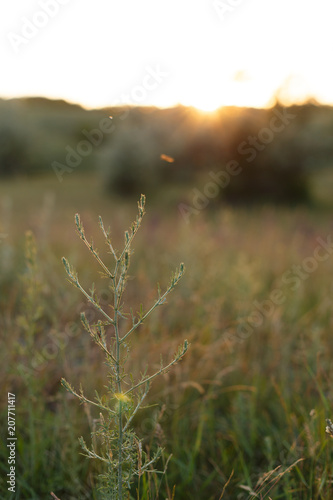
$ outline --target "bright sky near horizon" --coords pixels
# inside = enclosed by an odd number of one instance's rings
[[[162,1],[154,0],[94,0],[17,0],[2,3],[0,21],[2,41],[1,60],[0,97],[39,96],[64,99],[91,107],[110,106],[117,103],[145,105],[170,106],[180,103],[209,111],[224,105],[253,106],[258,107],[270,105],[277,90],[287,101],[300,102],[312,96],[322,103],[333,104],[333,72],[331,68],[331,55],[333,51],[333,0],[175,0]]]

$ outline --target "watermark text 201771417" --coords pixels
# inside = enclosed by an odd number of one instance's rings
[[[9,471],[7,474],[7,478],[8,490],[15,494],[16,482],[16,440],[15,415],[15,402],[16,404],[15,394],[8,393],[8,435],[7,439],[8,455],[8,461]]]

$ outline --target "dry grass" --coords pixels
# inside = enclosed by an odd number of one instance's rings
[[[136,421],[138,433],[144,434],[146,449],[152,452],[160,438],[166,451],[173,454],[161,485],[147,479],[140,483],[141,499],[149,491],[159,491],[160,498],[170,498],[175,484],[174,499],[219,499],[223,490],[223,499],[248,498],[249,491],[255,491],[259,499],[266,495],[255,490],[260,478],[278,467],[279,482],[271,482],[270,498],[330,499],[333,474],[331,442],[325,431],[325,418],[330,417],[332,404],[333,348],[331,303],[332,297],[333,255],[324,262],[294,289],[281,281],[283,274],[313,254],[319,237],[324,239],[333,232],[331,213],[323,211],[266,207],[246,210],[224,207],[217,211],[206,210],[186,224],[166,194],[158,203],[148,201],[146,220],[136,242],[126,301],[147,305],[155,295],[155,283],[166,284],[171,270],[183,259],[188,270],[176,294],[169,298],[169,304],[146,324],[144,339],[148,334],[150,343],[143,342],[140,336],[133,343],[133,356],[128,361],[133,372],[145,370],[147,358],[158,367],[161,353],[167,359],[184,337],[191,343],[191,352],[183,362],[152,387],[150,401],[158,405],[143,411]],[[91,499],[93,484],[91,470],[73,457],[77,454],[76,435],[88,434],[96,416],[81,417],[76,414],[75,404],[60,388],[60,377],[64,376],[77,385],[81,382],[87,389],[87,396],[102,385],[105,369],[100,355],[83,333],[74,335],[36,375],[35,399],[41,403],[40,408],[28,408],[25,402],[25,387],[16,370],[18,359],[14,345],[23,335],[15,317],[22,312],[22,286],[17,278],[25,269],[23,254],[24,231],[31,229],[37,238],[39,278],[43,284],[39,300],[45,311],[36,328],[36,351],[42,351],[46,341],[68,330],[70,322],[79,323],[79,311],[89,309],[78,294],[67,286],[60,258],[64,253],[75,265],[84,284],[89,284],[97,269],[87,265],[87,255],[73,232],[73,214],[80,211],[87,233],[93,234],[98,214],[112,227],[115,240],[122,244],[122,230],[132,219],[133,199],[127,203],[102,197],[94,180],[73,174],[62,184],[49,179],[1,184],[0,198],[10,197],[12,210],[2,211],[3,225],[10,218],[8,237],[0,246],[2,272],[0,282],[1,329],[6,346],[1,355],[1,378],[20,395],[18,430],[26,435],[21,452],[26,461],[34,453],[39,455],[27,473],[21,472],[21,498],[43,498],[52,490],[60,499],[86,498],[82,492],[76,497],[79,485]],[[243,341],[237,340],[237,327],[254,309],[254,301],[264,302],[277,287],[287,299]],[[38,480],[46,454],[54,451],[54,460],[43,484]],[[30,443],[34,427],[45,430],[39,443]],[[28,364],[32,361],[28,355],[22,360]],[[29,420],[30,430],[22,425]],[[66,421],[62,416],[66,405]],[[106,286],[102,280],[96,286]],[[96,245],[103,248],[96,237]]]

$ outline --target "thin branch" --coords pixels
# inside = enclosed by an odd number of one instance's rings
[[[148,462],[143,465],[140,469],[140,471],[136,471],[135,474],[138,475],[140,474],[141,475],[143,471],[152,472],[158,472],[154,470],[147,471],[148,467],[154,463],[160,457],[162,452],[162,448],[158,448],[158,449],[154,457]]]
[[[112,278],[114,277],[110,271],[104,263],[99,256],[98,252],[94,249],[92,244],[90,244],[86,238],[84,231],[83,225],[82,225],[79,214],[75,214],[75,221],[80,237],[85,244],[101,266],[105,272],[108,277]]]
[[[79,439],[81,446],[85,452],[87,457],[96,459],[96,458],[109,464],[110,463],[109,460],[99,455],[95,452],[94,448],[93,447],[90,451],[82,437]]]
[[[63,378],[61,380],[61,384],[70,392],[78,398],[82,402],[88,403],[98,407],[98,408],[103,409],[113,414],[116,414],[116,412],[112,410],[108,407],[104,405],[99,401],[97,403],[85,397],[81,390],[80,394],[76,392],[70,384]]]
[[[120,340],[120,343],[123,343],[129,335],[141,325],[145,320],[154,310],[158,306],[163,304],[167,296],[173,289],[179,281],[182,276],[184,272],[184,268],[182,267],[180,272],[175,280],[172,281],[170,286],[169,287],[162,296],[159,297],[153,305],[130,329]]]
[[[94,299],[94,298],[85,291],[79,282],[77,274],[71,268],[68,262],[65,257],[64,258],[63,256],[62,261],[65,267],[67,273],[70,279],[69,278],[70,283],[80,290],[90,303],[92,303],[97,310],[108,320],[110,324],[114,325],[114,320],[104,311]]]
[[[104,334],[102,338],[102,330],[100,326],[100,331],[101,333],[96,332],[98,331],[93,331],[86,317],[84,312],[82,313],[81,314],[81,322],[86,330],[91,336],[96,343],[97,343],[107,356],[111,358],[113,362],[116,362],[116,360],[111,352],[107,348],[104,336]],[[97,325],[97,329],[99,326],[101,325]]]
[[[104,226],[101,215],[100,217],[99,215],[99,224],[105,238],[107,243],[108,244],[113,255],[116,261],[118,260],[118,258],[111,242],[111,240],[109,234],[109,230],[107,233],[104,227]]]
[[[61,500],[52,492],[50,493],[52,497],[56,500]]]
[[[126,424],[123,429],[123,432],[125,432],[133,419],[135,415],[141,406],[143,401],[147,395],[149,390],[149,382],[147,382],[147,386],[145,391],[143,395],[139,401],[131,416],[128,420]]]
[[[178,353],[177,354],[176,356],[167,366],[163,367],[152,375],[151,376],[144,379],[140,382],[133,386],[129,390],[124,393],[124,395],[126,395],[130,393],[134,390],[146,383],[150,381],[159,375],[165,373],[168,369],[179,361],[185,354],[188,348],[188,343],[185,339],[182,351]]]

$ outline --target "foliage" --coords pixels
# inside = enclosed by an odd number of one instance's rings
[[[332,150],[333,110],[329,107],[319,106],[309,103],[284,109],[279,103],[270,109],[223,108],[210,115],[182,106],[166,109],[133,107],[126,109],[121,107],[97,110],[88,110],[60,101],[33,98],[29,99],[0,100],[0,176],[29,175],[52,173],[62,180],[74,171],[98,170],[102,184],[106,192],[130,197],[145,192],[152,196],[166,185],[173,187],[196,183],[205,176],[207,183],[210,171],[224,170],[229,161],[236,161],[242,166],[242,175],[233,177],[232,181],[221,192],[221,199],[230,202],[270,202],[293,203],[309,201],[309,172],[316,172],[320,167],[331,167]],[[113,118],[113,128],[103,133],[99,126],[111,114]],[[290,119],[275,120],[278,113],[294,116]],[[170,157],[174,161],[166,162],[164,157]],[[276,126],[271,128],[272,118]]]

